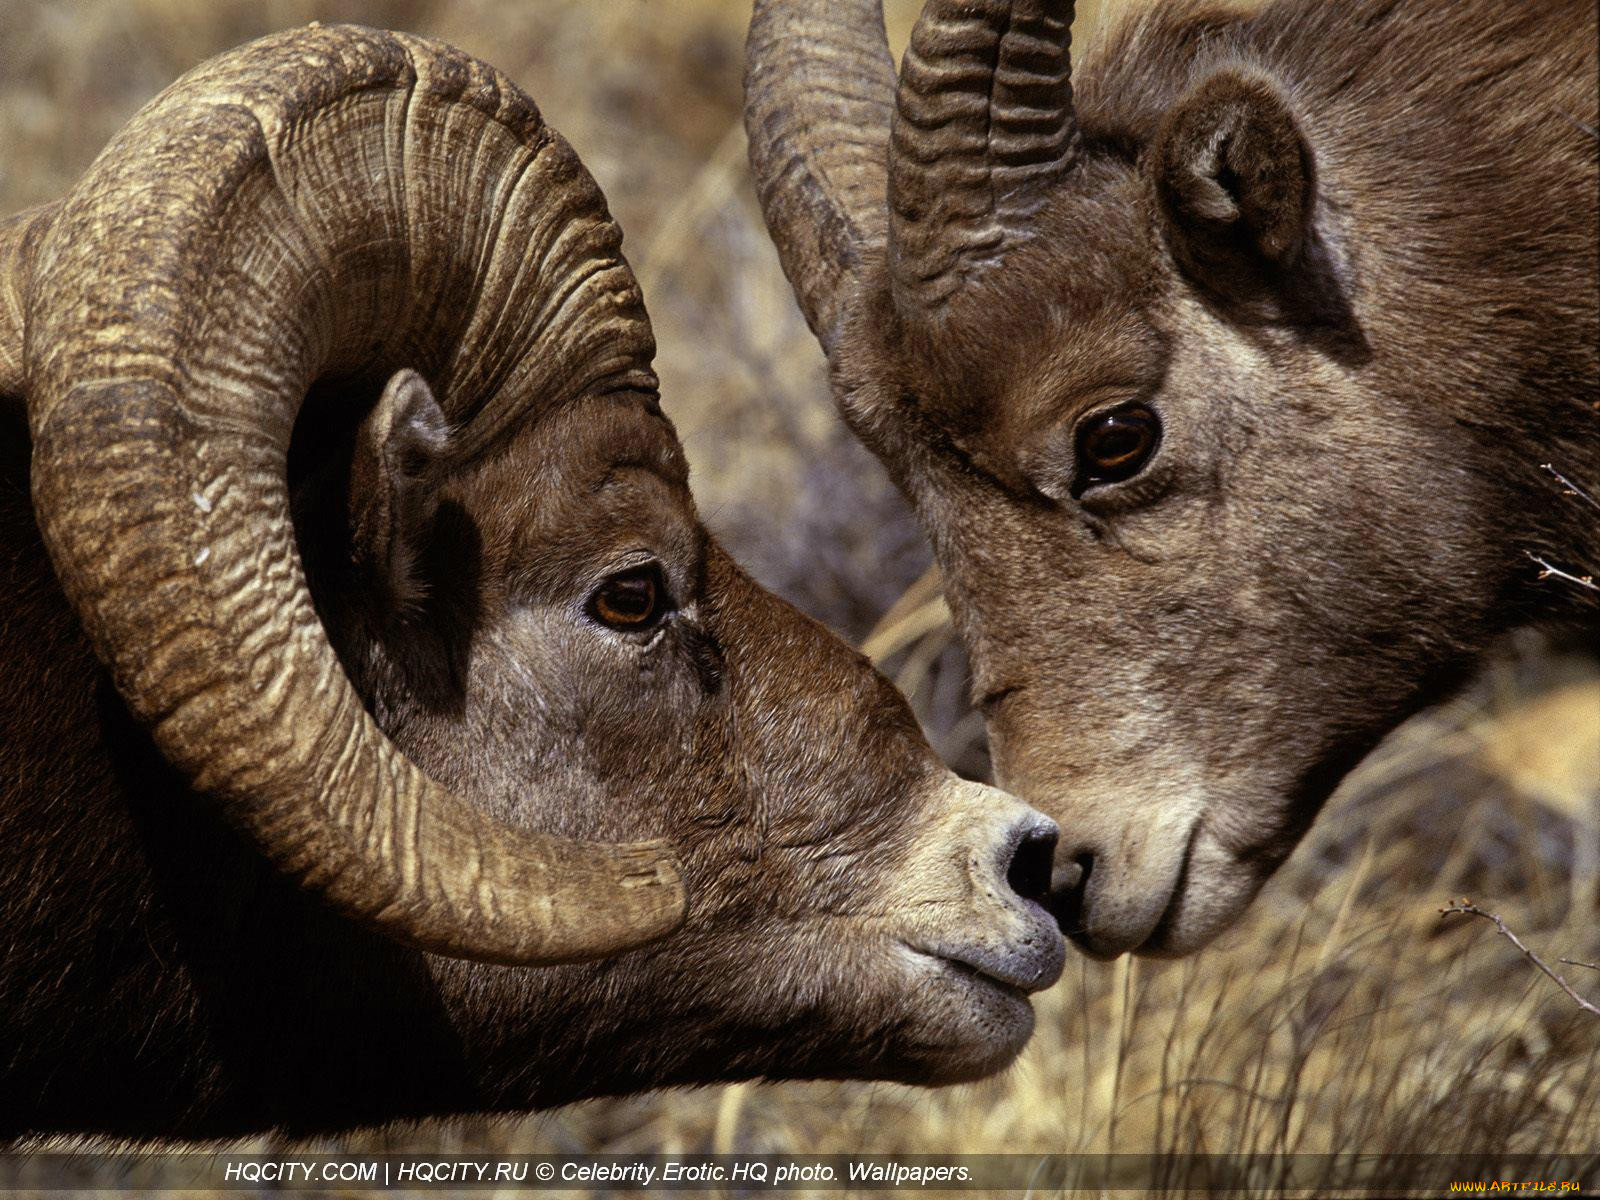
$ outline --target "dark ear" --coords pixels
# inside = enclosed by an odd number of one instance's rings
[[[437,503],[437,468],[449,444],[448,424],[427,383],[415,372],[408,369],[396,372],[357,431],[351,468],[349,497],[352,557],[382,594],[389,612],[402,612],[418,605],[424,587],[415,569],[417,551],[434,516]]]
[[[1179,264],[1200,283],[1224,292],[1261,285],[1270,274],[1296,267],[1310,235],[1315,192],[1313,157],[1276,83],[1264,76],[1228,67],[1208,77],[1180,100],[1164,119],[1155,142],[1151,164],[1166,237]]]

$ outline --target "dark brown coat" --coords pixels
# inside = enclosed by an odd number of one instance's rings
[[[516,1110],[676,1083],[823,1075],[936,1082],[977,1076],[1009,1063],[1032,1029],[1027,993],[1055,980],[1064,948],[1041,906],[1055,829],[1019,803],[942,770],[897,692],[858,655],[749,580],[707,534],[693,507],[682,450],[656,395],[651,330],[604,202],[574,154],[509,80],[446,46],[336,26],[273,36],[198,68],[139,115],[62,202],[0,224],[0,1117],[0,1142],[30,1131],[216,1137],[275,1127],[317,1131],[433,1114]]]

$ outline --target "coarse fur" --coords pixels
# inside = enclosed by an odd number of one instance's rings
[[[1281,0],[1254,11],[1190,2],[1153,4],[1110,30],[1072,70],[1070,168],[1039,197],[1025,229],[986,257],[926,258],[959,285],[913,291],[897,273],[892,246],[856,247],[863,264],[844,291],[807,310],[828,348],[841,412],[912,499],[933,541],[956,623],[970,655],[1000,780],[1062,823],[1054,899],[1063,926],[1091,953],[1186,954],[1225,929],[1289,853],[1339,779],[1392,727],[1454,686],[1502,632],[1530,621],[1595,631],[1593,594],[1543,577],[1532,556],[1585,571],[1600,563],[1600,521],[1541,467],[1547,463],[1594,496],[1600,477],[1596,9],[1587,1]],[[1122,482],[1085,483],[1078,447],[1085,421],[1134,404],[1157,414],[1161,440],[1143,469]],[[773,197],[790,184],[753,152],[781,249],[785,227]],[[779,105],[752,63],[752,104]],[[791,277],[827,278],[791,253]]]
[[[670,847],[690,905],[681,926],[635,948],[537,968],[426,952],[330,899],[320,871],[286,872],[269,857],[237,783],[221,804],[200,751],[222,726],[241,742],[286,717],[285,754],[339,740],[338,713],[277,702],[284,679],[259,684],[260,711],[202,710],[209,723],[138,712],[139,676],[107,669],[95,602],[43,526],[62,499],[40,476],[96,482],[97,456],[126,462],[134,480],[171,449],[156,437],[92,451],[123,424],[206,430],[197,453],[232,469],[257,442],[273,347],[251,360],[278,302],[313,303],[320,275],[294,289],[226,271],[230,235],[251,253],[285,233],[231,194],[220,220],[163,261],[126,252],[160,222],[146,212],[101,257],[131,271],[141,304],[82,306],[67,316],[123,321],[107,371],[55,396],[97,403],[86,422],[39,417],[47,365],[97,347],[51,342],[50,291],[106,285],[69,274],[27,231],[70,219],[71,205],[0,225],[13,276],[0,280],[0,495],[0,927],[0,1141],[56,1132],[215,1139],[275,1128],[309,1133],[439,1114],[520,1110],[650,1087],[756,1077],[872,1077],[931,1083],[975,1077],[1009,1063],[1032,1029],[1027,995],[1059,974],[1064,947],[1041,905],[1054,827],[1019,803],[942,770],[898,693],[862,657],[748,579],[707,534],[693,507],[682,449],[654,391],[653,340],[607,213],[565,144],[546,140],[538,153],[559,172],[521,216],[597,253],[574,279],[540,279],[561,257],[502,224],[482,254],[401,241],[406,267],[464,281],[474,304],[498,299],[474,269],[494,256],[514,263],[519,317],[559,290],[565,324],[539,338],[528,375],[499,325],[482,341],[430,341],[428,321],[460,319],[466,296],[442,285],[420,305],[393,291],[395,249],[359,222],[340,314],[345,366],[318,371],[297,405],[282,469],[287,564],[271,517],[231,533],[218,516],[257,497],[250,477],[180,494],[176,520],[200,524],[213,538],[136,596],[148,624],[172,623],[161,594],[228,569],[226,600],[264,607],[278,581],[303,577],[316,620],[298,636],[326,640],[365,713],[443,797],[527,834],[585,844],[655,839]],[[376,178],[378,196],[428,201],[422,87],[400,72],[398,87],[361,82],[357,102],[405,112],[408,162],[373,156],[336,192],[314,193],[366,145],[347,108],[315,109],[298,120],[271,178],[307,187],[324,219]],[[129,356],[128,343],[162,337],[165,293],[219,280],[259,289],[236,315],[221,288],[178,311],[238,322],[216,344],[241,386],[208,391],[198,370],[184,378],[180,419],[127,384],[157,356]],[[234,53],[223,65],[271,98],[258,64],[288,63],[299,89],[332,88],[330,62],[415,61],[457,82],[484,68],[431,44],[345,27],[289,33]],[[93,493],[87,525],[132,573],[170,549],[149,541],[163,511],[159,479]],[[192,605],[132,671],[167,669],[204,702],[228,665],[173,651],[193,626],[224,627],[221,602]],[[644,570],[654,582],[655,616],[633,628],[602,617],[608,586]],[[469,408],[458,380],[487,364],[506,373],[495,403]],[[141,194],[184,185],[139,151],[126,168]],[[502,924],[539,898],[494,893],[480,877],[474,889]],[[283,641],[271,612],[239,652],[256,662]],[[315,818],[291,811],[266,832],[303,845]],[[445,106],[438,121],[463,138],[473,114]],[[244,756],[244,768],[271,787],[277,763]],[[211,137],[206,108],[191,102],[179,114]],[[185,325],[173,361],[206,344]],[[488,194],[458,163],[447,178]],[[313,779],[311,800],[344,795]],[[498,97],[533,108],[502,80]]]

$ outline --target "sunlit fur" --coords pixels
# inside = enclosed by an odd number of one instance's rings
[[[133,1136],[233,1134],[273,1126],[315,1130],[451,1111],[520,1109],[667,1084],[767,1076],[881,1077],[926,1082],[973,1078],[1007,1064],[1033,1028],[1026,993],[1060,971],[1061,946],[1039,907],[1011,893],[1004,876],[1019,832],[1041,824],[1014,800],[948,776],[930,753],[900,695],[857,654],[746,578],[698,524],[673,430],[649,396],[606,396],[524,427],[494,451],[461,463],[446,456],[397,481],[373,472],[387,457],[369,443],[396,423],[374,415],[355,431],[320,429],[296,442],[297,526],[316,601],[342,660],[386,732],[434,776],[519,826],[584,838],[668,837],[681,852],[693,900],[686,927],[648,948],[592,964],[520,970],[420,955],[353,926],[280,878],[167,766],[125,711],[58,592],[25,503],[26,435],[7,426],[0,633],[9,679],[0,713],[8,773],[0,800],[0,917],[8,936],[0,971],[0,1131],[97,1130]],[[677,609],[651,636],[634,637],[599,628],[584,612],[589,592],[608,571],[646,551],[662,562]],[[396,507],[415,514],[405,603],[372,572],[397,558],[351,541],[375,495],[393,487],[428,490]],[[951,957],[1017,981],[1003,984],[950,962]]]
[[[1000,780],[1062,823],[1058,870],[1063,924],[1092,952],[1188,953],[1228,926],[1293,847],[1337,782],[1389,729],[1456,683],[1503,630],[1531,620],[1594,624],[1592,595],[1541,575],[1529,555],[1590,569],[1600,560],[1596,516],[1540,468],[1550,462],[1593,495],[1599,482],[1595,7],[1575,0],[1506,5],[1493,0],[1284,0],[1251,14],[1196,3],[1155,4],[1088,49],[1073,72],[1083,156],[1000,263],[937,307],[898,296],[881,253],[867,255],[831,358],[842,412],[913,499],[933,542],[986,712]],[[1076,421],[1135,399],[1157,410],[1165,428],[1159,452],[1133,480],[1071,496]]]
[[[749,580],[708,535],[691,502],[683,450],[655,392],[654,337],[603,199],[573,152],[506,77],[444,45],[350,26],[315,26],[266,38],[201,65],[142,111],[63,200],[0,223],[0,1058],[0,1135],[83,1131],[146,1138],[342,1128],[434,1114],[518,1110],[661,1085],[768,1076],[868,1077],[934,1083],[973,1078],[1009,1064],[1033,1028],[1028,996],[1060,974],[1065,945],[1041,904],[1055,827],[1017,801],[943,770],[898,692],[856,652]],[[647,562],[660,572],[668,605],[658,624],[626,634],[595,620],[591,599],[607,580]]]

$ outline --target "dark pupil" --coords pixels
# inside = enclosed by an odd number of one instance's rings
[[[613,580],[605,590],[602,597],[602,615],[610,620],[634,623],[646,620],[652,613],[655,603],[656,591],[654,581],[648,577]]]
[[[1107,418],[1091,436],[1090,451],[1097,464],[1104,467],[1114,467],[1122,465],[1142,452],[1148,440],[1148,430],[1143,421],[1125,417],[1112,416]]]
[[[1082,438],[1080,460],[1084,465],[1083,476],[1089,482],[1115,481],[1127,478],[1140,469],[1154,448],[1157,426],[1155,418],[1148,410],[1137,408],[1132,410],[1107,414],[1092,424]]]

